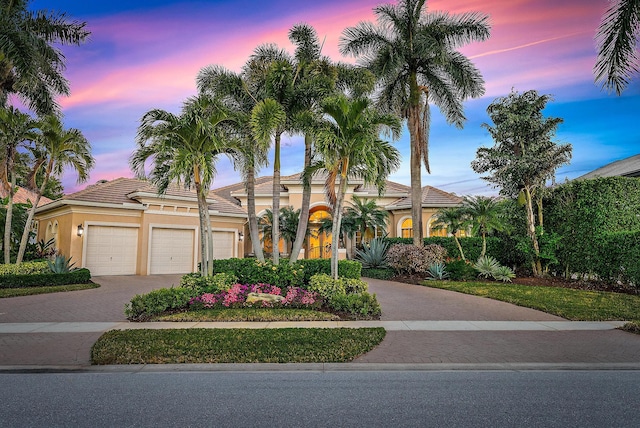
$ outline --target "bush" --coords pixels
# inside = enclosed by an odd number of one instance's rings
[[[267,284],[256,284],[252,285],[240,284],[234,284],[230,289],[216,294],[210,293],[205,293],[190,300],[189,305],[190,309],[217,308],[258,307],[283,308],[300,308],[315,309],[321,306],[322,300],[318,294],[298,287],[291,287],[283,290],[278,287]],[[249,303],[247,299],[250,293],[258,293],[269,294],[282,297],[281,301],[273,301],[269,302],[261,300]]]
[[[396,270],[399,274],[419,274],[426,273],[432,264],[444,262],[447,252],[443,247],[435,244],[428,245],[424,247],[419,247],[411,245],[399,244],[394,244],[389,249],[387,253],[387,258],[389,266]]]
[[[307,289],[310,291],[316,292],[328,301],[334,296],[338,294],[356,294],[368,291],[368,285],[360,279],[346,278],[339,278],[335,280],[330,276],[326,274],[317,274],[312,277]]]
[[[362,263],[363,268],[387,268],[387,259],[386,255],[390,244],[382,238],[375,238],[368,244],[364,242],[362,250],[355,249],[357,259]]]
[[[446,269],[449,274],[449,279],[455,281],[468,281],[477,279],[478,274],[477,270],[474,268],[470,262],[460,259],[456,259],[454,260],[450,260],[446,262]]]
[[[91,279],[91,275],[89,269],[78,269],[68,273],[59,274],[48,272],[48,267],[46,273],[22,274],[6,274],[0,276],[0,288],[17,288],[30,287],[51,286],[88,283]]]
[[[246,284],[268,283],[283,288],[302,285],[305,277],[303,265],[297,263],[289,264],[288,260],[284,259],[276,266],[270,261],[260,262],[256,259],[245,259],[231,258],[233,259],[214,260],[213,267],[214,273],[226,273],[235,275],[239,283]]]
[[[501,238],[490,236],[487,239],[487,254],[492,255],[503,263],[507,263],[508,259],[512,256],[513,251],[511,250],[512,246],[504,246]],[[462,237],[458,239],[465,255],[468,260],[476,260],[480,255],[482,248],[482,237]],[[447,249],[447,254],[451,257],[460,257],[458,248],[453,237],[428,237],[423,240],[425,246],[435,244]],[[412,245],[413,241],[412,238],[382,238],[391,244],[401,244]]]
[[[440,262],[441,263],[436,263],[431,265],[428,269],[427,273],[428,273],[430,277],[429,279],[438,280],[443,280],[448,278],[449,274],[446,270],[445,264]]]
[[[59,274],[68,273],[76,269],[74,267],[75,263],[71,263],[72,256],[67,259],[63,254],[59,254],[55,256],[54,261],[47,261],[47,265],[51,272]]]
[[[389,268],[383,269],[379,269],[363,268],[361,273],[363,277],[385,280],[393,279],[394,274],[393,270]]]
[[[198,293],[211,293],[215,294],[229,289],[234,284],[238,282],[238,280],[236,276],[230,273],[221,272],[207,277],[202,277],[200,273],[192,273],[184,275],[181,279],[179,286],[192,289]]]
[[[169,310],[177,310],[187,308],[189,301],[193,298],[197,296],[197,292],[190,288],[179,287],[173,288],[174,287],[155,290],[143,295],[135,295],[125,307],[125,314],[130,321],[141,321],[147,319],[152,316],[157,315]]]
[[[45,273],[49,272],[48,264],[46,260],[42,261],[24,262],[19,265],[11,264],[0,264],[0,275],[26,275],[40,273]]]
[[[356,294],[335,294],[329,301],[329,305],[333,310],[347,313],[357,318],[367,318],[378,317],[381,313],[381,308],[378,302],[375,294],[372,295],[366,292],[362,293]]]
[[[479,258],[473,266],[479,273],[479,277],[480,276],[485,278],[494,277],[500,267],[499,262],[494,258],[490,256],[484,256]]]

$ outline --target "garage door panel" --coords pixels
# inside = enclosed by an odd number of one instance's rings
[[[193,272],[195,229],[152,228],[151,236],[150,274],[181,274]]]
[[[136,273],[136,266],[138,239],[138,232],[137,228],[128,227],[102,226],[89,225],[85,237],[86,241],[86,255],[85,266],[91,271],[92,275],[98,276],[103,275],[130,275]]]
[[[234,232],[218,231],[213,231],[213,259],[226,259],[234,257],[235,234]]]

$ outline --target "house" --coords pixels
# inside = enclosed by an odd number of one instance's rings
[[[128,178],[119,178],[111,181],[102,181],[38,208],[36,218],[39,224],[39,239],[55,238],[56,246],[65,256],[71,256],[78,266],[89,268],[93,275],[140,275],[196,272],[199,252],[199,218],[195,192],[171,185],[165,195],[159,196],[154,186],[145,181]],[[215,243],[214,258],[244,257],[252,251],[247,224],[247,195],[243,182],[210,191],[207,198]],[[389,212],[388,236],[412,237],[410,187],[387,180],[385,193],[379,197],[377,188],[366,186],[362,181],[352,180],[345,199],[347,207],[354,196],[364,199],[373,199]],[[331,216],[325,197],[323,176],[312,179],[309,226],[312,231],[299,257],[310,258],[329,257],[328,246],[331,237],[318,232],[321,219]],[[462,198],[426,185],[422,193],[424,230],[429,237],[435,212],[440,208],[461,205]],[[295,210],[301,207],[303,186],[300,173],[281,177],[280,200],[281,207],[292,206]],[[262,216],[272,206],[273,183],[272,177],[261,177],[256,180],[255,196],[257,216]],[[361,237],[357,236],[348,245],[354,246]]]
[[[600,177],[611,177],[615,176],[628,177],[640,177],[640,154],[638,154],[633,156],[610,163],[579,177],[579,179],[586,179]]]

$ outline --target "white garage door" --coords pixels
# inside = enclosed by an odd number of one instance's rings
[[[213,231],[213,255],[214,259],[226,259],[234,257],[235,233],[231,232]]]
[[[192,229],[181,229],[153,228],[151,239],[151,251],[150,274],[181,274],[188,273],[193,271],[194,237],[195,231]]]
[[[85,267],[89,269],[94,276],[107,275],[131,275],[136,273],[136,266],[138,239],[138,232],[137,228],[129,227],[118,227],[89,225],[85,235],[86,243],[86,256]]]

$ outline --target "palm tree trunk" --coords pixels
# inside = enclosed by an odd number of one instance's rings
[[[294,263],[297,259],[306,237],[309,217],[310,204],[311,190],[311,186],[303,186],[302,203],[298,226],[295,239],[290,256],[290,263]],[[311,159],[311,138],[309,135],[305,135],[305,150],[304,165],[305,169],[310,165]]]
[[[42,195],[44,191],[49,178],[50,172],[52,166],[51,163],[48,167],[42,184],[38,190],[35,201],[34,201],[32,206],[28,213],[28,215],[23,232],[21,239],[18,253],[16,261],[17,265],[21,264],[25,253],[31,226],[30,226]]]
[[[339,242],[342,216],[342,210],[347,184],[347,176],[346,171],[348,170],[347,165],[343,165],[343,171],[339,176],[339,181],[337,197],[333,212],[332,237],[331,260],[331,274],[334,279],[338,279],[338,268]]]
[[[277,134],[275,137],[274,149],[274,163],[273,186],[273,204],[272,211],[273,215],[272,228],[272,260],[275,265],[279,265],[279,224],[280,202],[280,154],[281,134]]]
[[[248,166],[246,187],[247,193],[247,207],[248,213],[249,233],[253,251],[258,261],[264,262],[264,255],[259,236],[258,224],[257,220],[255,198],[255,169],[253,165]]]
[[[481,255],[479,256],[483,257],[486,253],[486,234],[484,231],[482,234],[482,248]]]
[[[420,154],[418,137],[420,125],[419,108],[415,107],[410,107],[408,117],[408,127],[410,134],[410,166],[411,188],[411,198],[412,204],[411,208],[413,237],[413,245],[423,247],[422,210],[422,196],[421,173],[421,164],[422,160]]]
[[[207,227],[207,275],[209,276],[213,275],[213,239],[211,221],[207,202],[206,201],[206,195],[205,198],[205,220]]]
[[[207,243],[207,230],[205,208],[206,210],[206,200],[203,200],[205,196],[201,194],[201,185],[197,180],[195,184],[198,203],[198,207],[200,230],[200,262],[201,260],[200,268],[200,272],[203,277],[207,276],[208,272]]]
[[[535,218],[533,208],[532,196],[529,188],[524,188],[525,192],[527,220],[527,233],[531,240],[534,252],[534,258],[532,262],[533,274],[536,278],[542,276],[542,269],[540,257],[539,258],[540,251],[535,229]]]
[[[12,218],[13,202],[15,183],[16,179],[15,174],[12,170],[10,173],[11,178],[10,181],[10,186],[8,194],[7,212],[5,220],[4,245],[4,264],[11,264],[10,256],[11,242],[11,234]]]
[[[466,261],[466,259],[463,250],[459,241],[456,235],[454,234],[453,236],[460,253],[461,256],[464,261]]]

